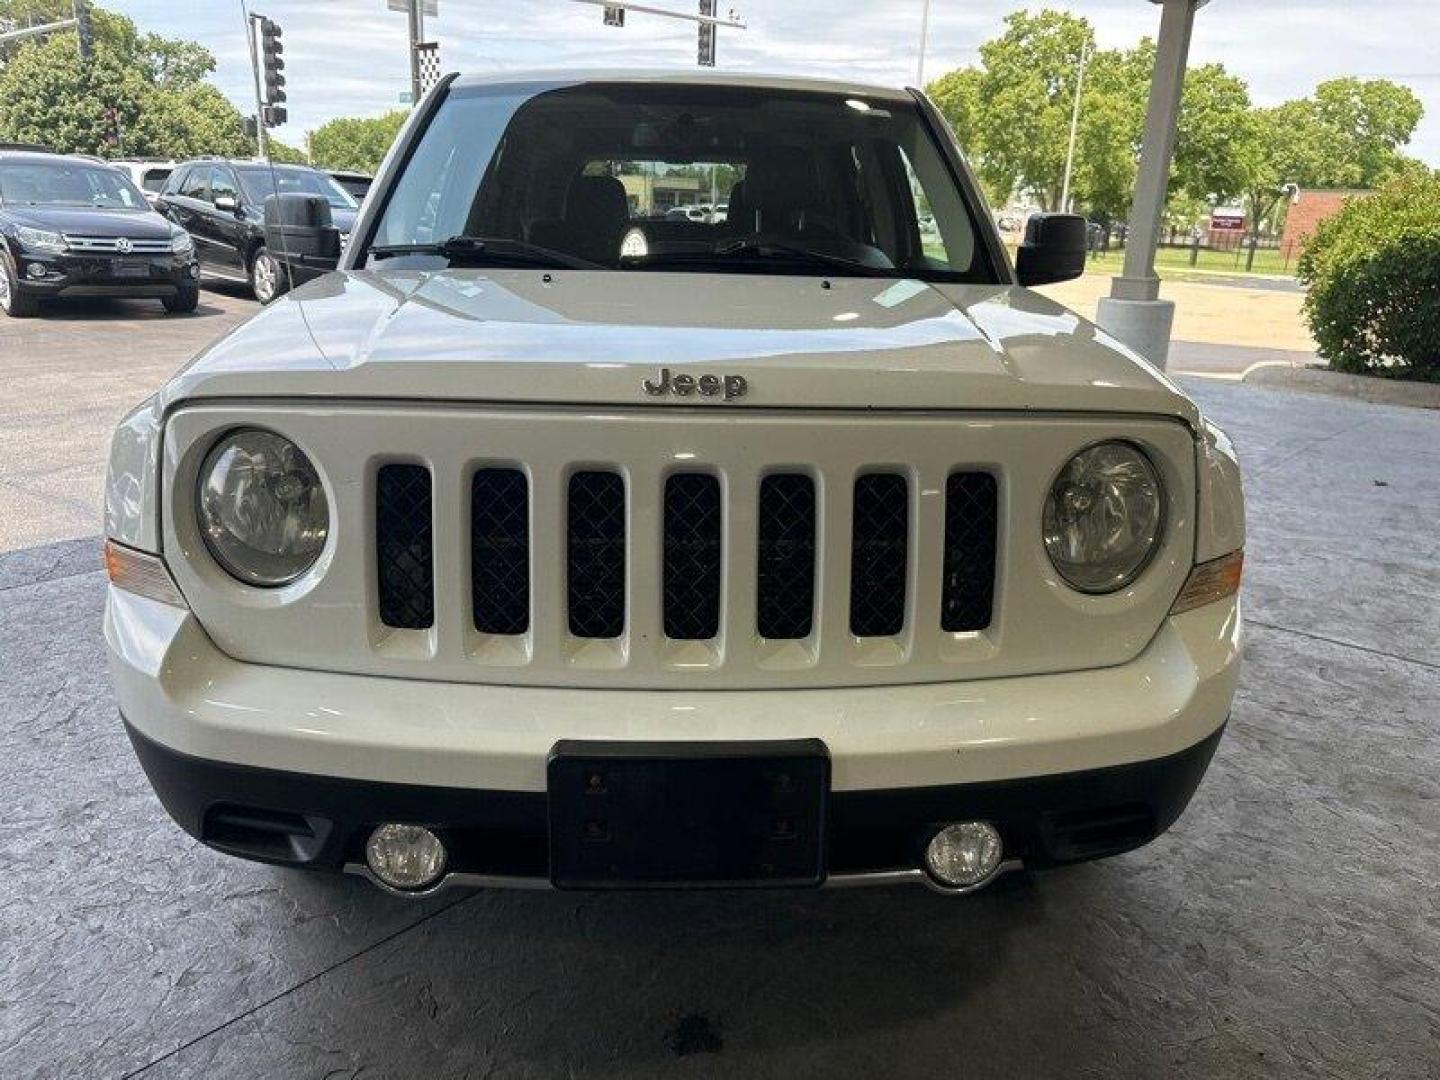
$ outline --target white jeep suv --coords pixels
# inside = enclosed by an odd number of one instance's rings
[[[1074,276],[1084,267],[1084,221],[1037,214],[1012,265],[974,180],[937,111],[920,93],[787,79],[546,75],[444,80],[415,112],[383,166],[337,271],[294,291],[210,348],[123,422],[114,440],[105,506],[109,592],[104,627],[123,721],[162,803],[187,832],[220,851],[289,866],[350,870],[406,896],[457,884],[579,888],[856,884],[913,881],[964,894],[1017,867],[1040,868],[1134,849],[1170,827],[1196,789],[1226,723],[1239,663],[1243,503],[1231,444],[1163,375],[1082,318],[1025,287]],[[729,203],[723,222],[666,221],[667,187]]]

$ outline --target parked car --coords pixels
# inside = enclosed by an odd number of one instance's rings
[[[1183,392],[1105,333],[1029,287],[1074,278],[1085,269],[1085,220],[1071,215],[1034,215],[1013,267],[947,123],[924,94],[823,80],[506,73],[493,79],[443,79],[408,125],[334,272],[292,292],[213,345],[121,424],[112,446],[106,503],[108,594],[104,631],[120,710],[141,763],[169,814],[200,841],[227,853],[293,867],[352,871],[406,897],[457,884],[573,888],[926,884],[949,896],[973,892],[1005,872],[1113,855],[1147,843],[1175,822],[1202,778],[1227,721],[1242,649],[1243,498],[1232,445]],[[643,138],[650,159],[745,170],[729,226],[698,246],[621,254],[632,225],[618,172]],[[922,240],[918,213],[933,207],[939,239]]]
[[[339,170],[330,170],[328,174],[358,202],[363,200],[373,182],[373,177],[368,174],[359,172]]]
[[[122,173],[90,159],[46,153],[0,150],[0,309],[12,318],[35,315],[41,299],[105,296],[160,299],[168,312],[194,312],[198,302],[198,269],[190,236],[153,211],[138,188]]]
[[[125,173],[137,187],[139,187],[149,201],[153,204],[174,169],[176,162],[172,160],[160,159],[111,160],[110,165]]]
[[[193,236],[203,277],[246,283],[257,300],[267,304],[287,290],[291,283],[282,259],[266,247],[264,228],[264,199],[279,192],[323,196],[329,204],[335,225],[346,238],[354,222],[357,202],[328,174],[306,166],[272,165],[265,162],[205,159],[178,164],[156,201],[157,208]]]

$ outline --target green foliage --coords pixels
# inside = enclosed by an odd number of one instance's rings
[[[242,156],[253,153],[253,144],[245,138],[240,112],[205,79],[215,68],[214,56],[198,44],[137,32],[130,19],[95,8],[96,52],[91,62],[79,61],[76,34],[67,31],[24,43],[10,53],[0,73],[0,140],[36,142],[67,152],[115,156],[186,157],[208,154]],[[0,0],[0,17],[18,17],[21,22],[67,17],[69,0]]]
[[[1036,14],[1018,12],[1007,18],[1005,34],[981,47],[982,66],[947,73],[926,88],[972,158],[986,187],[1004,203],[1016,189],[1034,196],[1047,208],[1059,208],[1081,50],[1092,50],[1083,86],[1072,189],[1078,206],[1097,219],[1120,218],[1128,212],[1136,176],[1148,91],[1155,60],[1155,43],[1145,38],[1132,49],[1094,50],[1094,31],[1087,19],[1047,9]],[[1232,145],[1235,132],[1243,127],[1251,105],[1244,83],[1216,63],[1192,70],[1185,86],[1172,189],[1187,195],[1228,197],[1239,192],[1244,172]]]
[[[320,168],[355,171],[374,174],[409,114],[404,110],[395,110],[380,117],[370,118],[341,118],[327,122],[310,135],[310,151],[314,164]]]
[[[1387,81],[1346,78],[1320,83],[1313,97],[1291,101],[1269,109],[1256,110],[1239,141],[1247,212],[1256,230],[1283,199],[1285,184],[1296,184],[1303,188],[1373,188],[1389,179],[1424,168],[1402,154],[1423,115],[1423,105],[1409,89]]]
[[[1419,99],[1406,88],[1384,80],[1336,79],[1319,85],[1313,96],[1271,108],[1253,108],[1245,82],[1216,63],[1190,68],[1184,86],[1170,190],[1172,199],[1216,203],[1243,196],[1256,229],[1279,211],[1288,182],[1305,187],[1370,187],[1420,167],[1402,154],[1424,111]],[[1046,10],[1011,14],[1001,36],[981,46],[981,65],[943,74],[926,88],[957,134],[993,200],[1004,204],[1016,190],[1055,210],[1060,200],[1077,70],[1082,50],[1095,42],[1090,22],[1071,14]],[[1155,52],[1155,42],[1143,38],[1134,48],[1094,51],[1083,88],[1072,190],[1078,207],[1097,220],[1127,215],[1134,187]]]
[[[1440,381],[1440,203],[1440,174],[1413,174],[1394,179],[1375,194],[1349,201],[1341,212],[1322,224],[1309,242],[1300,262],[1300,277],[1310,287],[1305,310],[1322,356],[1337,370]]]

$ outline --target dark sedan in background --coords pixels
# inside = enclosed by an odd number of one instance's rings
[[[264,200],[276,194],[321,196],[328,204],[332,221],[345,241],[353,228],[358,202],[328,174],[306,166],[270,165],[263,162],[207,159],[178,164],[156,201],[157,209],[190,233],[195,243],[203,275],[247,284],[259,302],[268,303],[288,289],[292,276],[280,252],[272,253],[267,245],[264,227]]]
[[[160,299],[169,312],[191,312],[197,307],[199,271],[191,237],[151,209],[144,195],[123,173],[92,159],[39,152],[4,150],[0,152],[0,311],[14,318],[35,315],[41,299],[105,296]]]

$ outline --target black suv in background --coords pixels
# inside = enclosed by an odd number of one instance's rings
[[[264,229],[264,202],[270,195],[291,193],[322,196],[329,203],[333,224],[346,240],[353,225],[358,205],[353,197],[326,173],[304,166],[268,164],[262,161],[203,159],[177,165],[156,200],[156,208],[192,235],[203,275],[248,284],[256,299],[267,304],[290,287],[283,263],[266,248]]]
[[[91,296],[159,298],[169,312],[191,312],[198,306],[198,269],[190,236],[151,209],[143,194],[123,173],[95,159],[49,153],[0,149],[0,310],[13,318],[34,315],[40,299]]]

